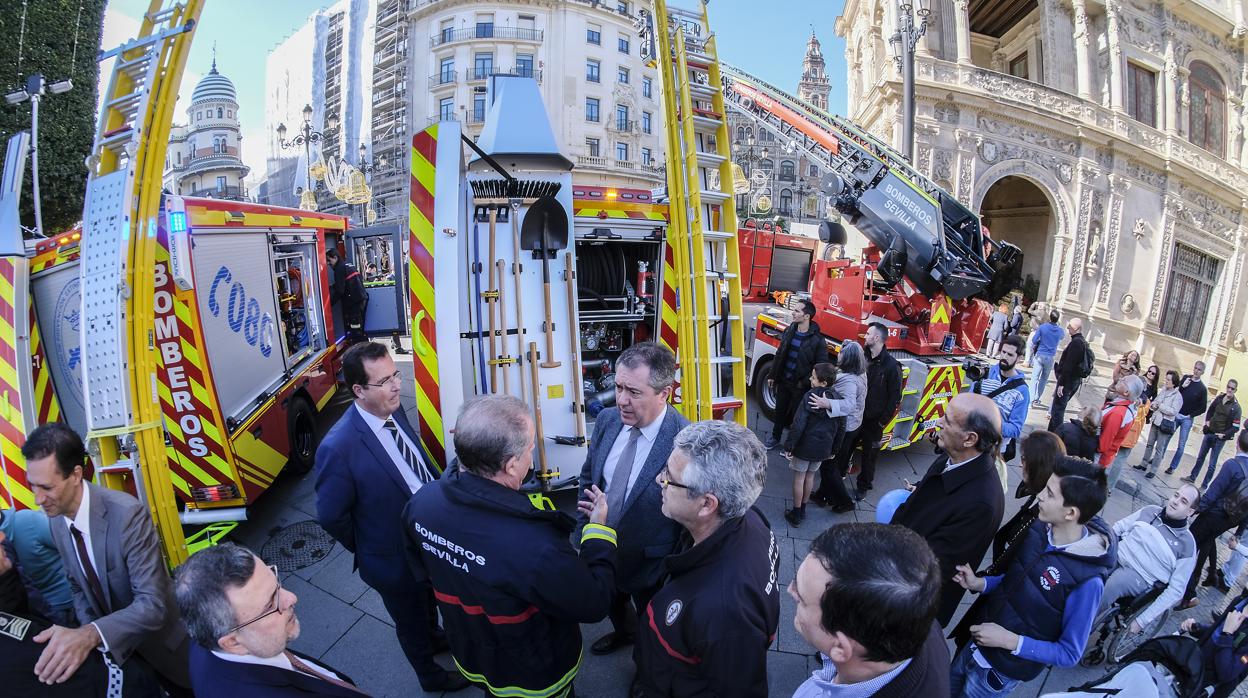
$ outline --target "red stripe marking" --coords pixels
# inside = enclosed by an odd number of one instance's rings
[[[486,613],[482,606],[465,604],[459,597],[441,592],[435,589],[434,593],[437,600],[460,607],[466,614],[484,616],[489,623],[496,625],[505,625],[518,624],[526,621],[538,612],[538,607],[531,605],[520,614],[507,616],[493,615]]]
[[[694,657],[688,657],[679,653],[671,647],[659,631],[654,621],[653,608],[652,602],[646,608],[649,627],[654,633],[660,644],[669,655],[682,662],[693,665],[700,664],[700,658]]]
[[[414,135],[412,143],[414,148],[432,165],[436,165],[436,155],[437,139],[427,129]]]

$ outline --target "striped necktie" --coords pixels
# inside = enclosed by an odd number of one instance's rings
[[[410,449],[405,438],[400,434],[396,421],[391,417],[386,420],[384,427],[390,434],[404,463],[411,469],[420,483],[425,484],[433,480],[433,476],[423,464],[419,456]]]
[[[360,693],[364,692],[354,685],[346,681],[329,676],[321,673],[312,668],[287,649],[284,654],[295,670],[301,673],[330,683],[334,685]]]

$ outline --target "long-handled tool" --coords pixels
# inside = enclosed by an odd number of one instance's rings
[[[578,328],[576,317],[575,271],[571,252],[566,252],[565,257],[565,277],[567,292],[569,340],[572,369],[572,376],[574,401],[573,406],[576,435],[576,445],[581,447],[585,442],[583,380],[581,373],[579,353]]]
[[[475,337],[477,345],[477,352],[481,389],[482,393],[490,392],[490,386],[486,381],[486,366],[484,352],[483,332],[484,326],[482,322],[481,303],[481,290],[480,275],[481,265],[479,253],[479,225],[474,220],[473,231],[473,261],[470,266],[474,283],[475,293],[471,294],[475,297],[475,322],[476,328]]]
[[[528,347],[528,357],[531,375],[531,385],[533,390],[536,439],[539,461],[539,471],[537,476],[544,489],[548,487],[550,477],[545,444],[540,395],[537,353],[537,346],[536,342],[529,342]]]
[[[483,295],[486,301],[486,308],[488,317],[489,339],[488,351],[489,355],[490,393],[498,393],[498,339],[495,322],[495,312],[498,296],[495,280],[493,262],[496,258],[496,228],[497,208],[489,205],[488,210],[489,235],[488,244],[488,254],[483,271],[488,279],[488,291]]]
[[[549,259],[559,250],[567,246],[568,240],[568,222],[567,213],[556,199],[550,196],[541,197],[528,209],[522,226],[521,241],[523,249],[533,251],[534,257],[542,259],[545,312],[544,324],[546,353],[540,366],[544,368],[558,368],[562,363],[554,360],[554,347],[552,305],[550,295]]]
[[[497,328],[501,336],[501,351],[495,360],[502,368],[503,393],[511,395],[510,380],[510,366],[513,362],[511,357],[507,355],[506,328],[505,312],[506,308],[503,288],[505,263],[503,259],[497,259],[491,277],[491,285],[497,288],[495,306],[497,310],[498,319]],[[493,317],[491,323],[491,331],[494,332]]]

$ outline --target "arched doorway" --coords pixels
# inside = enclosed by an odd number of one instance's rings
[[[983,224],[988,227],[994,239],[1012,242],[1023,251],[1023,262],[1021,267],[1022,287],[1028,299],[1047,298],[1052,294],[1049,288],[1050,271],[1053,260],[1057,221],[1049,198],[1041,188],[1025,177],[1009,175],[995,182],[985,193],[980,212]]]

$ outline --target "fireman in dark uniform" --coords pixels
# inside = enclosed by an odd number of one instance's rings
[[[715,420],[692,423],[676,435],[667,467],[655,478],[663,488],[662,514],[680,523],[685,530],[676,553],[665,559],[670,578],[645,608],[636,647],[639,683],[633,695],[726,698],[767,695],[767,649],[775,637],[779,623],[778,544],[765,518],[753,505],[763,489],[767,465],[764,446],[751,431],[735,423]]]
[[[417,578],[429,578],[442,615],[453,658],[463,675],[492,695],[542,698],[572,695],[572,684],[581,663],[582,640],[579,623],[597,623],[607,616],[615,591],[616,531],[606,526],[607,496],[594,486],[578,506],[590,521],[583,529],[579,556],[568,539],[576,524],[566,513],[536,509],[528,497],[518,491],[532,467],[534,427],[529,407],[512,396],[486,396],[465,403],[455,424],[454,443],[459,465],[442,479],[421,488],[412,497],[403,513],[408,559]]]
[[[325,254],[327,265],[333,269],[333,281],[330,288],[330,304],[339,303],[347,337],[349,343],[367,341],[368,337],[364,330],[364,320],[368,299],[368,294],[363,282],[363,277],[355,267],[341,258],[337,249],[331,247],[327,249]]]

